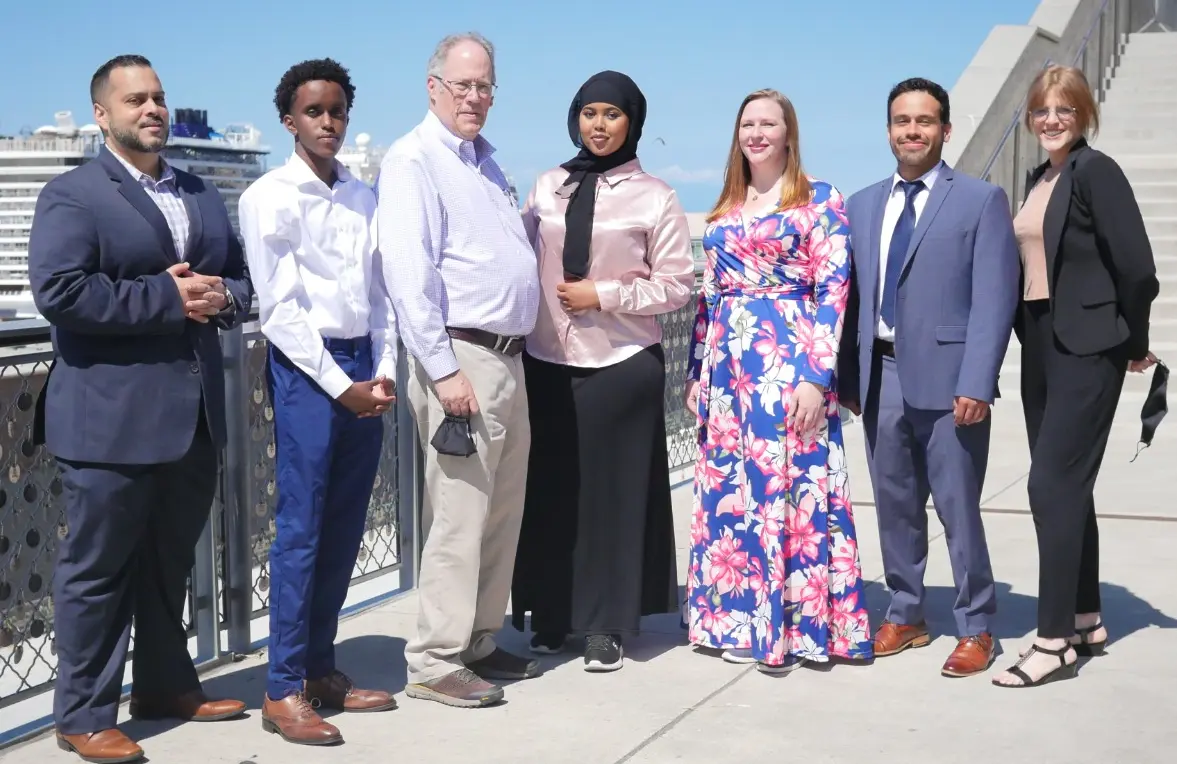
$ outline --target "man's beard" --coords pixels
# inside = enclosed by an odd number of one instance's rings
[[[143,153],[157,153],[163,149],[169,135],[169,125],[163,123],[158,145],[150,145],[141,140],[136,130],[125,129],[112,127],[111,136],[119,145],[128,150]]]

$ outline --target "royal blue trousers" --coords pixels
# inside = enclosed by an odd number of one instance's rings
[[[270,633],[267,693],[275,701],[302,690],[304,679],[322,679],[335,669],[334,645],[340,612],[346,596],[362,537],[383,442],[383,421],[381,417],[360,418],[334,400],[278,350],[271,345],[266,373],[274,412],[277,488],[276,533],[270,554]],[[354,381],[371,380],[374,370],[369,337],[350,339],[325,339],[326,347],[338,365]]]

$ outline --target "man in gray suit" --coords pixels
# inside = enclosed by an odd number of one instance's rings
[[[1007,196],[1000,187],[954,172],[940,157],[951,130],[948,95],[941,86],[923,79],[909,79],[892,89],[888,103],[888,138],[899,165],[894,175],[855,194],[848,203],[855,275],[840,353],[840,395],[843,405],[862,416],[876,504],[886,583],[893,596],[885,619],[873,641],[877,658],[931,642],[924,616],[924,572],[928,555],[927,502],[930,493],[946,533],[956,590],[954,613],[958,644],[941,670],[945,676],[968,676],[987,670],[995,653],[989,622],[996,610],[993,578],[979,503],[987,462],[991,423],[988,410],[997,396],[997,374],[1009,342],[1018,294],[1020,263]]]

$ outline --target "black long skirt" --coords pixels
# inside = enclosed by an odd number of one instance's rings
[[[664,416],[665,361],[661,345],[654,345],[615,365],[593,370],[548,363],[525,355],[524,360],[532,433],[526,501],[512,588],[513,626],[523,632],[525,613],[530,612],[532,632],[637,634],[643,614],[680,613]]]

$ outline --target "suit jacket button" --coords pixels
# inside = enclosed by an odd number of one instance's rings
[[[197,363],[190,364],[190,372],[193,374],[200,374],[200,368]]]

